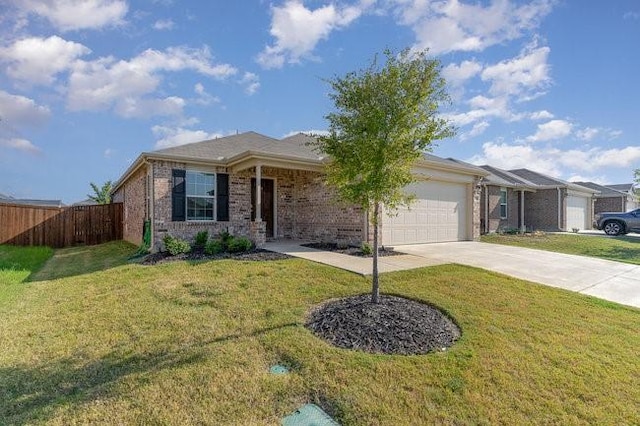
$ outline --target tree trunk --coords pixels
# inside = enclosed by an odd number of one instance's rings
[[[378,262],[378,245],[378,233],[379,213],[380,205],[376,202],[374,207],[373,220],[374,235],[373,240],[373,260],[372,283],[372,287],[371,302],[376,304],[379,303],[379,285]]]

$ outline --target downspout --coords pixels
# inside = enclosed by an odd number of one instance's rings
[[[488,234],[490,229],[489,224],[489,201],[488,188],[486,184],[484,184],[485,202],[485,210],[484,214],[485,218],[484,224],[485,230],[485,234]]]
[[[525,194],[524,190],[521,190],[520,193],[521,198],[520,209],[520,222],[521,224],[520,229],[521,233],[525,233],[526,231],[525,218],[524,214],[525,210],[524,202],[525,204]]]
[[[149,180],[149,189],[148,187],[149,195],[148,193],[149,203],[148,216],[150,231],[150,245],[149,249],[153,252],[154,242],[154,206],[155,202],[154,179],[154,170],[153,163],[148,162],[146,158],[144,163],[149,166],[148,170]]]
[[[559,230],[563,230],[562,223],[562,203],[561,188],[557,186],[557,195],[558,209],[557,213],[558,227]]]

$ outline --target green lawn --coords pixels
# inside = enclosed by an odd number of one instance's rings
[[[280,419],[305,402],[317,402],[345,425],[467,424],[636,424],[640,391],[638,364],[640,310],[463,266],[449,265],[381,275],[382,291],[427,301],[445,309],[461,326],[463,337],[449,350],[422,356],[382,356],[337,349],[314,337],[303,325],[308,309],[327,299],[367,292],[370,284],[367,278],[299,259],[264,262],[224,260],[197,263],[179,262],[154,266],[123,264],[124,254],[137,248],[121,243],[59,251],[10,303],[0,304],[0,424],[173,424],[252,425],[279,424]],[[293,369],[287,376],[271,375],[267,369],[275,363],[285,363]]]
[[[507,235],[489,234],[481,237],[482,242],[510,245],[543,250],[594,257],[635,264],[640,264],[640,239],[626,236],[614,237],[605,237],[589,235],[571,234],[546,234],[536,235],[532,234],[518,235]]]

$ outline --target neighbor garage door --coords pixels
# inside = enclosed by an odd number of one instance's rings
[[[415,193],[416,199],[409,208],[401,208],[396,216],[383,215],[382,224],[382,244],[389,245],[443,242],[464,240],[468,239],[468,224],[471,213],[467,199],[467,184],[430,181],[412,184],[406,192]]]
[[[583,230],[591,228],[587,224],[589,208],[589,199],[584,197],[574,196],[568,196],[567,199],[566,209],[567,213],[567,221],[566,230],[569,231],[575,228]]]

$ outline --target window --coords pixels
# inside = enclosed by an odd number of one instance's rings
[[[216,220],[215,214],[216,210],[216,175],[213,173],[209,173],[193,171],[186,171],[186,204],[187,220],[200,221],[211,221]]]
[[[506,219],[507,217],[507,191],[505,188],[501,188],[500,191],[500,215],[501,219]]]

